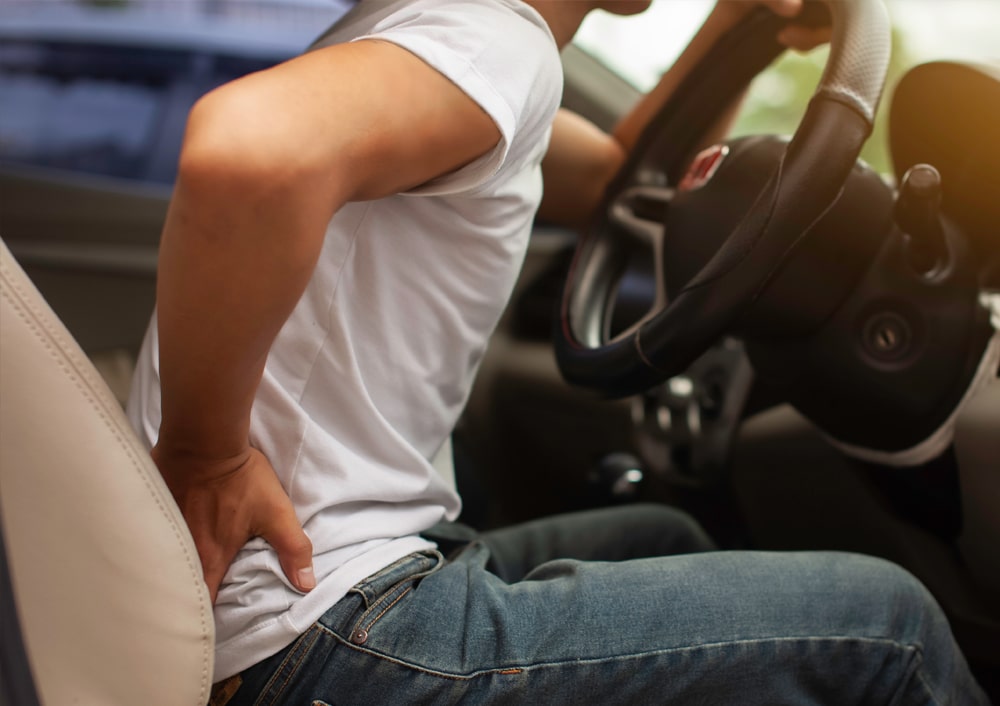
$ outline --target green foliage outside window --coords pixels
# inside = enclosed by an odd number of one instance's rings
[[[818,83],[829,52],[827,46],[806,54],[787,52],[754,81],[731,134],[735,136],[766,133],[777,134],[791,134],[797,126]],[[885,91],[872,136],[865,145],[861,157],[881,174],[892,174],[892,167],[887,138],[889,104],[895,85],[909,67],[915,63],[907,49],[904,37],[898,30],[893,30],[893,51]]]

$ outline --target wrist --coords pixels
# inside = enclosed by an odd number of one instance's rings
[[[164,386],[161,407],[162,416],[158,432],[157,445],[164,452],[177,457],[185,456],[215,460],[224,460],[245,455],[249,446],[250,404],[208,404],[209,395],[182,395]],[[223,395],[213,392],[212,398],[218,399]]]
[[[790,19],[799,14],[802,8],[802,0],[758,0],[754,2],[747,0],[718,0],[705,23],[716,23],[723,32],[737,24],[757,8],[763,6],[778,16]]]
[[[721,34],[735,26],[747,16],[758,4],[741,0],[736,1],[730,0],[718,0],[708,16],[704,24],[705,28],[713,30]]]
[[[179,475],[183,474],[183,479],[188,481],[195,480],[202,481],[217,480],[233,474],[246,464],[251,454],[251,447],[246,439],[242,443],[202,445],[186,440],[182,440],[161,432],[159,439],[151,451],[151,455],[155,463],[165,477],[172,476],[177,480]]]

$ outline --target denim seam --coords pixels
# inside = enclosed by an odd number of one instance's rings
[[[348,592],[348,594],[352,594],[359,595],[362,599],[364,603],[366,612],[371,606],[369,599],[366,593],[362,590],[356,587],[352,587]]]
[[[363,654],[432,676],[454,681],[468,681],[477,676],[494,673],[511,673],[512,668],[508,667],[491,670],[483,670],[470,675],[454,675],[442,672],[436,671],[367,649],[361,647],[344,639],[340,635],[324,626],[319,627],[328,632],[331,636],[343,645]],[[522,670],[518,669],[517,674]]]
[[[436,551],[438,562],[428,569],[404,576],[384,590],[380,592],[372,587],[374,576],[355,585],[349,590],[361,594],[365,599],[366,606],[373,607],[378,605],[385,597],[407,581],[423,578],[438,570],[441,566],[444,558]],[[380,571],[376,575],[387,573],[413,559],[414,554],[409,554],[397,560]]]
[[[358,620],[356,624],[361,625],[373,613],[378,610],[387,602],[395,603],[395,599],[397,598],[397,594],[410,579],[406,578],[399,581],[380,595],[371,604],[363,613]]]
[[[426,570],[404,577],[391,586],[375,600],[369,603],[364,590],[360,584],[352,589],[361,593],[365,598],[366,608],[361,615],[355,622],[351,634],[364,625],[373,613],[384,605],[388,603],[375,618],[370,621],[364,629],[368,630],[373,626],[394,606],[414,588],[413,584],[438,571],[443,566],[443,558],[437,553],[437,563]]]
[[[915,652],[915,660],[917,663],[915,669],[915,675],[917,680],[921,685],[930,699],[935,704],[947,703],[940,699],[925,679],[922,668],[924,663],[922,646],[918,645],[913,648]]]
[[[418,577],[408,577],[401,580],[392,586],[367,608],[362,613],[355,622],[351,630],[352,635],[360,628],[368,630],[373,626],[412,589],[412,585],[403,589],[406,583]],[[373,613],[387,603],[388,603],[371,622],[364,626]]]
[[[305,633],[294,643],[292,648],[278,667],[261,691],[255,706],[274,705],[283,693],[303,662],[308,656],[321,634],[320,630],[310,630]],[[285,672],[284,679],[280,686],[275,690],[277,678]],[[313,635],[311,640],[304,644],[305,640],[311,631]],[[288,665],[291,669],[285,670]]]
[[[849,642],[863,644],[873,644],[908,650],[920,651],[918,646],[881,638],[858,638],[846,636],[800,637],[783,637],[725,641],[698,645],[588,659],[569,659],[557,662],[545,662],[527,665],[509,665],[477,670],[467,674],[459,674],[449,673],[423,666],[352,643],[324,626],[318,626],[327,632],[346,647],[369,656],[432,676],[453,681],[470,681],[479,677],[499,674],[504,675],[517,675],[530,671],[539,671],[544,669],[609,663],[721,648],[740,645],[792,642]]]
[[[404,590],[371,621],[365,629],[370,630],[386,613],[411,591],[413,587],[409,586]]]

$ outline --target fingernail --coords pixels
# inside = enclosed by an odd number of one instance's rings
[[[308,568],[299,569],[296,573],[296,578],[299,588],[304,591],[309,591],[316,587],[316,581],[314,572],[312,567],[306,567]]]

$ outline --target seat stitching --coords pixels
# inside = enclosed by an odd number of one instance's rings
[[[165,506],[159,492],[151,483],[133,446],[123,436],[117,423],[111,418],[94,387],[94,381],[86,369],[81,366],[75,351],[63,351],[58,343],[66,343],[65,337],[45,322],[46,313],[39,310],[31,304],[28,294],[14,278],[17,274],[4,263],[0,263],[0,278],[7,286],[0,292],[11,304],[20,319],[24,322],[60,368],[69,376],[73,383],[113,435],[119,446],[129,457],[160,512],[170,525],[188,564],[196,591],[202,593],[204,583],[193,561],[187,544],[189,539],[181,532],[176,520]],[[203,647],[201,701],[207,700],[211,681],[207,667],[209,648]],[[203,602],[199,601],[200,622],[203,634],[209,631]],[[11,289],[17,297],[9,294]]]

